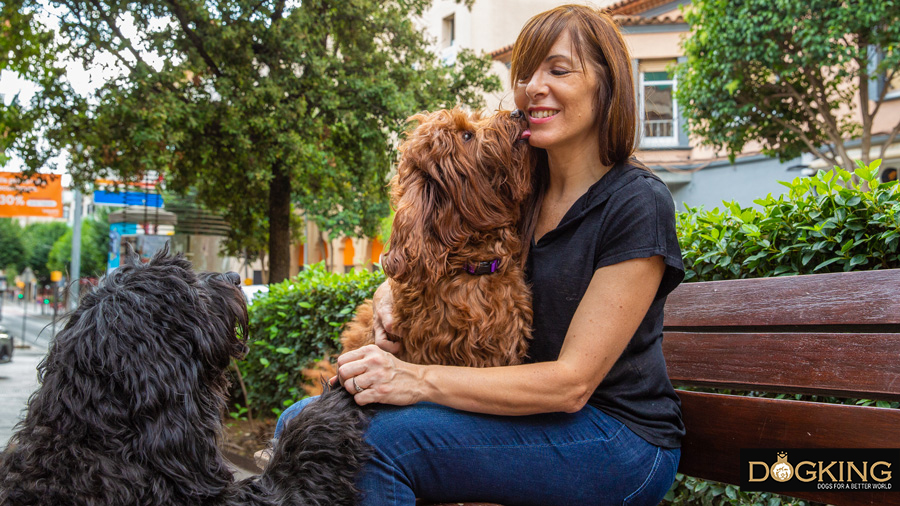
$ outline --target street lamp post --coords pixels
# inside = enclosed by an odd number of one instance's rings
[[[3,305],[5,296],[5,292],[7,287],[7,279],[5,275],[0,275],[0,320],[1,322],[3,317],[2,315]]]

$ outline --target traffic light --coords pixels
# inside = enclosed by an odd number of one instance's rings
[[[24,294],[20,293],[19,293],[17,297],[18,299],[22,299],[24,298]]]
[[[50,303],[50,299],[49,298],[45,298],[44,297],[43,302],[45,305]]]

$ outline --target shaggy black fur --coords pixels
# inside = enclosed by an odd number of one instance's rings
[[[0,464],[0,503],[4,505],[313,505],[354,504],[356,495],[352,480],[370,451],[362,439],[368,417],[344,390],[329,391],[291,422],[278,442],[273,459],[262,475],[235,484],[218,448],[228,385],[226,370],[232,358],[241,358],[246,351],[247,313],[237,273],[196,275],[182,256],[169,256],[167,248],[143,266],[132,253],[125,264],[103,279],[95,291],[84,297],[38,369],[42,385],[30,398],[26,417],[19,425]]]

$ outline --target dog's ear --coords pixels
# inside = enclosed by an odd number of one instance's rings
[[[170,252],[170,241],[167,240],[162,248],[161,248],[156,252],[151,260],[151,263],[156,263],[161,261],[165,259],[169,256]]]
[[[122,257],[122,265],[139,266],[140,264],[140,260],[139,256],[130,242],[125,242],[125,251]]]
[[[507,191],[514,202],[520,204],[529,198],[533,190],[533,184],[535,167],[535,163],[531,155],[533,151],[529,148],[524,150],[521,156],[514,156],[509,164],[504,166],[506,178],[503,183],[504,189]]]
[[[442,230],[449,214],[447,210],[452,204],[435,186],[435,182],[420,176],[425,173],[418,170],[402,184],[397,182],[399,173],[393,184],[397,188],[402,188],[399,192],[395,192],[395,215],[389,242],[389,249],[382,259],[382,267],[388,276],[398,281],[411,283],[422,282],[446,275],[448,250],[441,237],[449,230]],[[415,272],[409,267],[414,264],[423,268]]]

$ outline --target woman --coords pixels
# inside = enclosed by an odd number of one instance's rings
[[[634,147],[636,111],[630,58],[620,33],[608,16],[590,7],[569,5],[538,14],[527,23],[514,46],[511,69],[516,107],[527,114],[531,145],[541,153],[527,272],[534,291],[534,335],[527,364],[481,369],[403,363],[390,353],[396,346],[384,337],[390,329],[390,289],[386,283],[376,293],[378,343],[344,354],[338,359],[340,380],[360,404],[381,403],[367,436],[376,453],[359,478],[364,504],[413,504],[415,497],[445,501],[490,501],[505,504],[656,504],[673,484],[683,432],[680,404],[667,377],[661,349],[662,313],[666,295],[683,279],[683,268],[675,231],[673,199],[663,183],[632,157]]]

